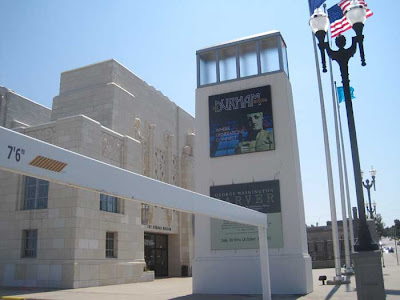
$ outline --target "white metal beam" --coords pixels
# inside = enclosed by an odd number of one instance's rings
[[[185,212],[204,215],[211,217],[257,226],[266,226],[266,215],[262,213],[219,200],[155,180],[105,163],[53,145],[46,143],[16,132],[0,127],[0,169],[6,170],[21,174],[35,177],[58,183],[108,194],[125,199],[132,200]],[[60,171],[53,171],[36,165],[48,163],[50,169],[52,165],[57,169],[57,161],[67,165]],[[36,157],[43,157],[42,162]]]
[[[259,227],[260,245],[262,282],[264,299],[270,299],[270,280],[269,275],[268,252],[266,238],[267,218],[265,214],[187,190],[171,185],[134,173],[50,144],[35,139],[0,126],[0,169],[1,169],[58,183],[111,195],[121,198],[181,211],[255,226]]]

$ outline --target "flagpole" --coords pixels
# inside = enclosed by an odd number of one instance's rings
[[[334,115],[335,131],[337,151],[338,164],[339,168],[339,174],[340,192],[341,198],[342,218],[344,238],[345,258],[346,270],[346,274],[353,273],[355,272],[351,268],[350,254],[349,237],[349,233],[348,229],[346,208],[344,187],[343,176],[342,158],[341,153],[339,133],[338,126],[338,120],[336,104],[336,97],[335,87],[333,79],[332,65],[332,61],[330,58],[329,60],[330,76],[331,82],[332,96]]]
[[[341,153],[339,133],[338,126],[338,121],[336,101],[336,94],[334,81],[333,77],[332,60],[329,56],[329,65],[330,73],[331,87],[333,106],[334,116],[335,132],[337,152],[338,163],[339,169],[339,178],[340,192],[342,215],[342,219],[344,238],[345,262],[346,268],[345,273],[348,274],[355,273],[351,268],[350,254],[349,237],[349,233],[348,229],[346,208],[344,187],[343,178],[342,158]],[[328,41],[331,45],[331,40],[328,33]],[[326,5],[324,2],[324,9],[326,14]]]
[[[350,237],[351,253],[354,253],[354,231],[352,213],[352,209],[350,196],[348,178],[346,159],[343,137],[342,126],[341,116],[340,111],[340,106],[338,102],[336,103],[338,112],[339,127],[341,142],[343,158],[344,176],[345,176],[346,192],[347,203],[348,213],[349,229]],[[335,81],[335,86],[336,92],[337,94],[337,90],[336,83]]]
[[[325,111],[323,90],[322,87],[321,78],[318,55],[316,43],[314,35],[312,34],[317,77],[319,91],[321,111],[323,129],[325,152],[326,163],[327,169],[328,185],[330,205],[331,214],[332,234],[333,248],[334,252],[335,270],[336,275],[333,280],[336,284],[343,282],[343,278],[341,274],[340,253],[337,223],[336,212],[335,200],[332,175],[332,171],[330,151]],[[312,14],[312,9],[308,0],[309,5],[310,15]]]

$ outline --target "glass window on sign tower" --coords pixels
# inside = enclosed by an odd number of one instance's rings
[[[259,35],[243,40],[237,40],[223,45],[219,45],[197,51],[197,80],[198,87],[223,83],[229,81],[242,80],[249,77],[260,76],[267,74],[278,72],[285,72],[289,77],[287,51],[286,45],[279,32],[270,32],[268,33]]]
[[[218,54],[219,61],[219,65],[220,81],[232,80],[237,78],[236,54],[236,47],[229,47],[225,48],[219,49],[219,56]]]
[[[200,78],[200,85],[204,85],[213,83],[217,82],[216,63],[216,53],[215,51],[211,51],[206,53],[201,54],[199,58]]]
[[[288,64],[287,51],[286,45],[282,38],[280,38],[281,44],[282,54],[282,58],[283,68],[287,75],[289,76]]]
[[[279,52],[278,45],[278,37],[274,36],[276,37],[269,37],[265,39],[260,41],[260,51],[261,71],[262,73],[266,73],[276,71],[280,70]]]
[[[257,51],[256,42],[250,42],[252,43],[248,43],[240,45],[239,46],[239,51],[240,71],[240,77],[246,77],[259,74],[258,73],[258,68]]]

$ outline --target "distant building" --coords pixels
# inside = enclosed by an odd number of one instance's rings
[[[307,237],[309,253],[312,259],[312,264],[313,268],[326,268],[335,267],[332,236],[332,222],[328,220],[326,226],[313,226],[307,227]],[[343,266],[345,262],[345,253],[344,238],[343,221],[338,219],[337,223],[338,227],[339,241],[340,255]],[[353,228],[355,239],[357,239],[358,231],[358,225],[357,208],[353,207]]]
[[[193,254],[193,240],[192,215],[124,200],[99,193],[78,189],[0,170],[0,242],[0,285],[7,286],[73,288],[144,281],[152,280],[156,276],[191,276],[191,261]],[[171,101],[160,92],[139,78],[114,59],[61,73],[60,92],[54,99],[51,110],[23,97],[4,87],[0,87],[0,125],[38,139],[81,154],[161,181],[188,189],[193,189],[193,156],[194,118]],[[104,173],[103,181],[114,180]]]
[[[312,259],[312,264],[313,268],[326,268],[335,267],[332,236],[332,221],[327,221],[327,226],[313,226],[307,227],[307,237],[309,253]],[[345,263],[345,255],[344,236],[343,223],[342,219],[337,221],[338,229],[339,239],[340,257],[343,266]],[[352,210],[353,214],[353,228],[355,243],[357,243],[359,226],[359,222],[357,208],[353,206]],[[371,237],[374,242],[378,244],[379,240],[376,228],[375,220],[367,219],[367,224],[370,231]]]
[[[332,228],[330,224],[325,225],[327,226],[307,227],[307,237],[309,253],[312,259],[312,268],[329,268],[335,266],[334,257],[332,235]],[[344,259],[344,238],[343,227],[342,223],[338,222],[339,242],[340,252],[340,256]]]

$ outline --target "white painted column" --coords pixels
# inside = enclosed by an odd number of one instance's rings
[[[266,226],[259,226],[258,228],[260,255],[261,280],[263,299],[264,300],[271,300],[271,291],[270,274],[269,261],[268,252],[267,229],[267,223]]]

